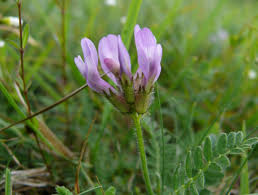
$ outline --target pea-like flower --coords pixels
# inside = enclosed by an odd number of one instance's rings
[[[101,39],[98,46],[98,54],[94,45],[88,38],[82,38],[81,45],[83,51],[84,59],[79,56],[75,58],[75,63],[81,73],[85,78],[90,88],[91,88],[98,93],[105,95],[111,103],[123,113],[131,113],[136,112],[142,114],[146,112],[151,102],[152,97],[153,85],[160,75],[161,69],[162,48],[160,44],[157,44],[156,39],[150,30],[147,28],[140,29],[139,25],[136,25],[134,31],[135,42],[137,50],[139,67],[134,76],[131,71],[131,62],[129,54],[119,35],[113,35],[111,34]],[[102,78],[99,73],[98,68],[98,55],[99,53],[99,57],[102,69],[112,81],[112,84]]]

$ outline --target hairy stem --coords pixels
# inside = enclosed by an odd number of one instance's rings
[[[140,121],[140,115],[139,115],[137,113],[131,114],[135,124],[137,137],[138,145],[139,150],[140,154],[142,169],[147,190],[149,195],[154,195],[154,193],[153,193],[150,180],[149,175],[147,164],[147,161],[144,147],[144,143],[142,131]]]

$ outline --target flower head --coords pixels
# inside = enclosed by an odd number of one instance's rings
[[[156,39],[150,30],[146,28],[141,29],[137,24],[135,30],[135,40],[138,56],[139,67],[136,73],[133,75],[131,71],[131,62],[129,54],[119,35],[113,35],[111,34],[104,37],[100,40],[98,48],[98,53],[94,45],[88,38],[82,38],[81,45],[83,51],[84,59],[79,56],[75,58],[75,62],[79,70],[86,80],[90,88],[97,92],[106,96],[112,104],[116,106],[121,111],[127,113],[137,112],[140,113],[145,113],[149,107],[152,97],[152,91],[154,82],[158,79],[161,71],[161,65],[160,65],[162,53],[161,45],[156,43]],[[100,61],[102,69],[113,82],[113,86],[103,79],[102,79],[98,71],[98,54]]]

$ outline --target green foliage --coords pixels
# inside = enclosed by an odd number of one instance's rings
[[[189,151],[186,158],[186,164],[185,162],[187,176],[190,178],[192,177],[192,168],[193,170],[192,163],[192,158],[191,151]]]
[[[190,156],[191,152],[186,155],[185,164],[185,169],[187,174],[182,183],[177,182],[179,176],[179,168],[176,169],[173,176],[175,184],[173,186],[173,191],[177,194],[183,190],[189,191],[195,194],[199,194],[204,187],[215,184],[223,178],[225,173],[225,169],[230,166],[230,161],[227,155],[235,154],[235,150],[238,149],[244,152],[247,147],[250,148],[258,142],[258,138],[252,138],[244,140],[241,132],[231,132],[230,134],[222,133],[218,136],[217,140],[211,149],[211,140],[208,136],[204,142],[203,147],[203,151],[201,146],[197,146],[194,150],[193,157],[193,162],[195,168],[192,175],[189,167],[192,167],[192,164],[190,160]],[[238,140],[234,146],[227,144],[227,142],[232,140],[232,137],[237,137],[237,141]],[[204,161],[203,156],[206,156]]]
[[[176,194],[187,194],[193,192],[200,194],[213,194],[206,188],[212,185],[217,185],[223,178],[226,172],[226,169],[231,166],[229,155],[242,154],[247,150],[252,148],[256,144],[258,139],[258,137],[246,139],[240,138],[241,141],[235,142],[235,138],[241,136],[241,132],[231,132],[227,134],[223,133],[216,136],[213,135],[206,138],[200,146],[194,147],[184,155],[181,157],[186,159],[183,164],[179,158],[179,164],[173,166],[167,167],[166,172],[168,171],[174,173],[166,175],[167,181],[165,187],[166,191],[172,190]],[[144,127],[151,136],[151,141],[147,151],[151,158],[148,158],[149,162],[148,162],[152,172],[157,172],[161,173],[160,164],[161,160],[160,152],[162,144],[159,131],[154,129],[157,128],[157,124],[146,117],[142,123]],[[166,130],[165,147],[166,148],[171,150],[177,144],[167,138],[169,137]],[[166,157],[165,162],[172,162],[172,164],[176,164],[175,159],[169,159],[169,155],[175,155],[173,153],[164,156]],[[168,186],[172,186],[172,189],[168,190]],[[158,185],[158,181],[157,183],[153,185]],[[152,181],[155,181],[153,177]]]
[[[147,145],[146,151],[148,156],[148,160],[149,168],[153,174],[151,175],[153,176],[151,180],[156,182],[157,187],[161,181],[161,177],[153,177],[156,175],[161,176],[162,172],[162,165],[163,161],[162,156],[162,146],[163,148],[162,136],[158,127],[158,124],[154,121],[153,121],[148,117],[144,117],[142,121],[143,128],[150,134],[150,143],[151,144]],[[165,183],[168,185],[170,184],[170,180],[182,180],[181,178],[184,177],[182,171],[183,171],[179,166],[177,171],[181,173],[180,177],[177,178],[179,179],[172,178],[172,176],[171,172],[176,171],[175,166],[176,160],[174,157],[176,153],[176,148],[174,143],[173,142],[175,141],[170,133],[165,129],[164,130],[164,143],[165,153],[164,155],[165,167],[164,173],[165,171],[165,177],[168,181]]]
[[[29,24],[26,24],[23,29],[23,35],[22,33],[23,38],[22,47],[25,48],[27,44],[27,42],[29,38]]]
[[[142,2],[142,0],[132,0],[130,4],[127,16],[126,22],[123,28],[122,33],[122,39],[127,49],[129,49],[131,40],[133,35],[134,29],[134,27],[137,21],[138,16]]]
[[[194,163],[195,167],[197,170],[202,168],[203,166],[203,154],[202,149],[199,145],[194,151],[193,158],[194,159]]]
[[[209,162],[212,158],[212,148],[211,141],[210,137],[207,137],[205,141],[203,151],[204,149],[204,154],[206,161],[208,161]]]
[[[5,195],[12,195],[12,187],[11,174],[10,170],[7,168],[6,167],[5,174]]]
[[[238,145],[242,142],[243,138],[243,133],[242,132],[238,132],[237,134],[236,132],[236,143],[234,144]]]
[[[236,140],[236,136],[235,132],[230,132],[228,136],[228,143],[227,141],[228,145],[227,147],[232,148],[235,146]]]
[[[221,134],[218,140],[217,146],[217,150],[219,154],[221,154],[225,153],[225,152],[227,148],[227,137],[225,133]]]
[[[241,169],[240,180],[240,194],[249,194],[250,190],[249,189],[249,176],[248,165],[248,161],[247,161],[244,166],[242,170]],[[246,136],[246,127],[245,122],[244,120],[242,127],[242,131],[244,136]],[[247,157],[247,153],[244,153],[242,156],[242,163],[246,161],[245,160]],[[251,146],[253,141],[255,144],[254,138],[250,138],[252,139],[249,139],[249,141],[247,145],[251,144]]]
[[[190,187],[189,188],[189,192],[190,192],[194,195],[198,195],[199,194],[196,186],[194,183],[191,183]]]
[[[57,186],[56,189],[57,194],[60,195],[73,195],[73,193],[69,190],[63,186]]]
[[[99,191],[97,190],[101,190],[99,189],[103,187],[101,186],[95,186],[97,187],[93,187],[78,194],[79,195],[83,195],[93,191],[96,191],[96,194],[103,194]],[[111,189],[112,189],[112,188],[111,187]]]
[[[15,41],[8,39],[7,41],[10,45],[19,50],[20,47],[19,46]]]
[[[110,187],[105,191],[105,195],[115,195],[116,193],[116,189],[112,186]]]

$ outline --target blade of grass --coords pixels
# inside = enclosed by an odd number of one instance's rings
[[[88,138],[92,130],[92,128],[96,119],[96,117],[95,117],[92,122],[87,133],[82,145],[81,149],[80,156],[76,172],[75,185],[75,191],[77,194],[80,193],[79,182],[79,175],[81,168],[81,163],[84,157],[85,153],[88,140]]]
[[[202,40],[206,40],[205,37],[207,37],[208,34],[214,25],[215,20],[217,16],[221,13],[220,11],[226,1],[227,0],[219,0],[216,5],[215,7],[207,18],[201,26],[199,32],[198,30],[197,36],[193,41],[189,41],[188,49],[187,50],[185,54],[185,56],[189,56],[189,54],[197,48],[199,47],[200,43]]]
[[[13,161],[19,166],[17,167],[25,168],[20,162],[18,158],[16,157],[14,153],[8,146],[8,144],[7,146],[4,142],[0,142],[0,143],[5,149],[8,153]]]
[[[134,29],[134,27],[136,24],[138,16],[142,2],[142,0],[132,0],[130,4],[128,12],[126,21],[122,31],[122,39],[127,49],[129,49],[133,33]]]
[[[111,108],[113,108],[111,104],[109,102],[105,102],[103,112],[101,121],[101,125],[98,136],[96,140],[96,142],[93,149],[92,148],[93,157],[93,161],[95,160],[97,155],[98,155],[98,151],[100,144],[102,138],[104,133],[104,130],[107,124],[110,119],[112,110],[114,110]]]
[[[248,161],[245,162],[247,163],[245,163],[240,175],[240,194],[249,194],[249,182],[248,165]],[[244,137],[246,137],[246,124],[244,120],[242,129]],[[247,156],[245,152],[242,156],[242,162],[244,162],[244,161]]]
[[[86,169],[85,165],[83,164],[82,163],[81,170],[82,174],[85,179],[91,187],[94,187],[95,185],[93,181],[92,181],[90,177],[87,173],[85,169]]]
[[[12,130],[13,132],[14,133],[21,139],[24,140],[25,138],[21,132],[20,132],[18,128],[14,127],[10,128],[11,132]],[[10,125],[9,123],[4,120],[5,119],[0,118],[0,124],[1,126],[5,126]]]
[[[92,34],[94,30],[94,26],[96,23],[96,19],[98,14],[100,10],[101,1],[97,0],[93,0],[95,1],[90,1],[89,4],[90,4],[89,7],[90,9],[89,18],[87,22],[86,29],[85,27],[85,32],[84,36],[87,37],[91,37]]]
[[[210,132],[212,129],[212,128],[219,119],[224,111],[227,110],[227,109],[231,103],[229,103],[224,106],[222,106],[222,110],[221,108],[219,112],[217,115],[213,120],[207,129],[205,129],[203,134],[199,141],[197,142],[197,146],[201,144],[206,137]]]
[[[243,158],[243,161],[241,165],[237,171],[233,180],[228,188],[227,193],[226,191],[225,195],[229,195],[229,194],[238,178],[241,173],[242,170],[249,158],[252,154],[254,150],[251,150],[248,155],[244,160]]]
[[[5,195],[12,195],[12,190],[11,175],[10,170],[7,168],[6,167],[5,176]]]
[[[51,41],[48,45],[40,54],[37,58],[35,62],[32,65],[34,66],[27,68],[25,66],[26,70],[26,82],[28,82],[36,73],[37,75],[37,73],[40,68],[44,63],[44,60],[49,57],[48,56],[54,46],[54,41]]]
[[[39,84],[50,96],[56,100],[60,99],[61,97],[52,86],[49,85],[42,77],[39,73],[37,74],[36,75],[35,73],[34,78]]]
[[[173,6],[168,12],[168,14],[163,21],[157,28],[158,29],[154,30],[154,34],[156,35],[156,39],[159,40],[162,36],[165,31],[166,33],[166,30],[169,26],[171,29],[171,25],[173,25],[174,20],[177,14],[182,3],[182,0],[176,0],[173,5]]]
[[[161,104],[159,91],[158,84],[156,86],[156,90],[158,103],[159,115],[160,125],[161,135],[162,151],[162,174],[161,172],[162,184],[161,193],[162,195],[164,190],[165,176],[165,151],[164,144],[165,146],[164,141],[164,136],[163,119],[161,107]]]
[[[91,188],[83,192],[82,192],[79,194],[77,195],[83,195],[89,192],[93,191],[97,189],[102,188],[102,186],[98,186]]]
[[[31,1],[31,5],[35,8],[35,10],[37,13],[38,20],[42,20],[42,26],[44,25],[46,31],[51,32],[51,33],[53,36],[57,36],[56,31],[55,32],[56,26],[55,21],[51,19],[51,15],[44,12],[44,9],[42,9],[42,3],[44,2],[38,1]],[[49,9],[56,6],[55,1],[48,1],[48,5]]]
[[[64,151],[69,151],[69,149],[64,145],[62,143],[55,135],[44,123],[37,119],[33,120],[33,123],[30,121],[28,119],[32,118],[31,116],[34,116],[35,118],[35,114],[27,117],[27,120],[22,120],[24,121],[22,122],[26,121],[26,123],[39,137],[45,144],[60,155],[65,157],[70,158],[71,156],[66,152]],[[0,89],[7,99],[9,103],[21,117],[26,119],[26,115],[23,111],[16,103],[12,96],[3,85],[4,84],[0,83]],[[12,124],[7,127],[0,129],[0,131],[11,127],[15,124]],[[57,142],[58,147],[55,147],[55,146]],[[18,124],[17,121],[16,124]],[[50,137],[45,137],[48,136]],[[60,149],[61,147],[61,151]]]

